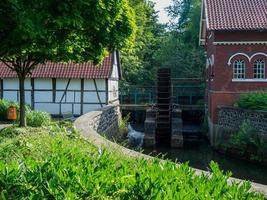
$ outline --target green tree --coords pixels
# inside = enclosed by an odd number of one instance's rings
[[[171,21],[168,27],[168,31],[165,35],[162,45],[158,52],[156,57],[158,62],[162,66],[171,68],[173,76],[177,78],[196,78],[203,77],[203,75],[205,64],[204,50],[199,46],[199,25],[201,10],[201,0],[173,0],[171,6],[167,8],[170,18],[171,16]]]
[[[135,26],[134,13],[126,0],[34,0],[1,0],[0,5],[0,59],[7,67],[16,72],[19,79],[20,97],[20,126],[26,126],[25,113],[25,104],[24,83],[25,79],[39,63],[45,63],[46,61],[65,62],[73,61],[80,62],[94,61],[95,63],[99,63],[109,51],[121,48],[131,44],[134,39]]]
[[[129,0],[130,4],[133,8],[136,16],[136,21],[137,29],[135,41],[134,45],[132,49],[123,49],[122,54],[123,81],[121,83],[121,87],[128,87],[132,85],[151,85],[155,77],[156,71],[155,54],[160,45],[161,38],[164,33],[164,26],[158,24],[157,13],[155,12],[154,5],[151,1],[141,0]]]

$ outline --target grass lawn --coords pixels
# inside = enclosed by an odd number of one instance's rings
[[[105,199],[142,199],[146,200],[155,199],[161,200],[198,199],[265,199],[261,195],[249,192],[250,186],[249,182],[241,185],[234,184],[230,187],[227,183],[227,179],[231,174],[223,174],[215,163],[210,164],[214,175],[210,178],[204,175],[200,176],[195,176],[194,171],[185,164],[179,166],[172,162],[161,163],[156,159],[152,161],[133,159],[118,154],[106,149],[100,149],[80,137],[70,124],[61,124],[56,122],[41,128],[30,128],[23,129],[15,127],[5,129],[0,131],[0,199],[94,199],[98,200]]]

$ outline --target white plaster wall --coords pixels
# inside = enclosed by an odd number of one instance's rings
[[[59,105],[52,103],[35,103],[35,110],[43,111],[47,112],[51,114],[59,114]]]
[[[119,87],[118,85],[118,81],[114,80],[108,80],[109,90],[108,95],[109,93],[109,102],[115,100],[119,99],[118,98],[118,91]]]
[[[80,90],[81,88],[81,80],[79,79],[71,79],[70,83],[68,87],[69,90]],[[68,82],[70,80],[68,79],[57,79],[56,88],[58,90],[65,90]]]
[[[80,96],[81,98],[81,94],[80,92],[72,91],[67,91],[65,95],[64,96],[64,92],[62,91],[57,91],[56,96],[56,102],[60,102],[61,100],[62,99],[62,102],[72,102],[79,103],[81,99]],[[63,100],[62,98],[63,97]]]
[[[7,78],[3,79],[3,88],[6,90],[10,90],[10,89],[14,90],[18,90],[19,88],[19,83],[18,79],[14,79]]]
[[[87,103],[99,103],[99,100],[97,95],[96,92],[84,92],[84,102]],[[99,92],[99,96],[102,103],[105,103],[106,101],[106,93],[104,92]]]
[[[115,79],[119,79],[119,75],[118,66],[117,65],[113,65],[113,68],[111,77]]]
[[[34,80],[35,90],[52,90],[52,79],[48,78],[49,79],[39,78]],[[40,102],[44,102],[42,103],[48,102],[52,102],[52,91],[35,91],[35,96],[34,101],[39,103]],[[52,105],[48,104],[47,103],[47,107],[42,104],[42,107],[41,105],[39,106],[38,104],[37,108],[35,104],[35,109],[37,109],[38,105],[41,109],[42,111],[46,111],[50,113],[50,110],[53,109],[49,107]]]
[[[74,102],[78,103],[80,102],[80,98],[81,94],[80,92],[68,91],[67,91],[65,95],[64,94],[64,92],[67,86],[69,79],[57,79],[56,84],[56,89],[59,90],[63,90],[56,93],[56,102],[60,102],[62,98],[63,97],[63,102]],[[81,80],[79,79],[71,79],[70,84],[69,82],[68,90],[77,90],[81,90]],[[64,95],[64,98],[63,96]]]
[[[90,105],[84,105],[84,113],[88,113],[88,112],[96,110],[101,108],[101,106],[100,105],[92,104]]]
[[[64,91],[57,92],[56,97],[56,102],[54,103],[52,102],[53,98],[52,87],[52,78],[38,78],[34,80],[35,88],[37,90],[52,90],[50,91],[35,91],[35,109],[48,112],[52,114],[60,114],[60,107],[59,103],[63,95]],[[95,90],[95,86],[93,80],[84,80],[84,87],[85,91],[84,94],[84,102],[89,104],[83,105],[84,113],[101,108],[101,106],[93,103],[99,103],[98,97],[96,92],[90,91],[85,92],[88,90]],[[74,114],[79,115],[81,111],[81,103],[80,105],[81,97],[81,93],[79,92],[67,91],[66,95],[63,99],[64,104],[62,104],[61,109],[62,113],[67,112],[72,112],[72,102],[76,102],[73,107]],[[102,103],[105,104],[106,100],[106,83],[105,79],[97,79],[96,82],[99,91],[99,95]],[[3,79],[4,90],[12,89],[13,90],[18,90],[19,88],[18,79],[15,78]],[[81,90],[81,79],[72,79],[68,88],[70,90]],[[4,91],[4,98],[10,100],[14,101],[18,101],[17,91]],[[68,79],[58,79],[56,85],[56,90],[65,90],[67,85]],[[31,103],[31,91],[25,93],[26,103],[30,105]],[[31,90],[31,82],[29,78],[25,82],[25,88]],[[113,85],[117,84],[109,82]]]
[[[74,114],[81,114],[80,113],[80,107],[78,107],[80,105],[73,105],[73,106],[72,108],[72,104],[61,104],[61,112],[64,113],[69,113],[70,111],[70,113],[74,112]],[[77,106],[79,109],[77,110]],[[76,110],[76,113],[75,112]],[[77,112],[78,110],[78,113]]]
[[[16,91],[8,91],[11,90],[19,90],[19,83],[18,79],[14,78],[7,78],[3,79],[3,87],[5,91],[4,92],[3,98],[12,101],[19,101],[19,93]],[[30,105],[31,107],[31,92],[29,91],[25,91],[25,100],[26,104]],[[31,82],[29,78],[28,77],[25,81],[25,90],[31,90]]]
[[[52,102],[52,92],[50,91],[35,91],[35,96],[34,101],[37,102],[44,102],[42,103],[48,102]]]
[[[95,90],[95,88],[94,81],[92,80],[84,80],[84,90]],[[98,90],[105,90],[106,86],[105,79],[96,79],[96,83]]]
[[[14,78],[4,78],[3,81],[3,88],[6,90],[18,90],[19,88],[19,83],[18,79]],[[25,81],[24,85],[25,89],[25,90],[29,90],[33,89],[31,87],[31,82],[29,78],[28,77]]]
[[[45,90],[52,90],[52,79],[50,78],[38,78],[33,81],[35,81],[34,85],[35,83],[35,88],[36,90],[40,89]]]

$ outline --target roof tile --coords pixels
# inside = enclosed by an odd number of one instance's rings
[[[209,24],[208,29],[211,30],[267,30],[267,0],[205,0],[206,4],[208,23]]]
[[[49,62],[45,64],[41,64],[36,67],[33,71],[31,76],[29,77],[36,78],[73,78],[78,79],[82,78],[89,79],[105,79],[110,77],[111,75],[113,66],[112,61],[112,55],[110,54],[109,56],[105,58],[102,64],[96,66],[90,62],[86,63],[76,64],[78,63],[69,63],[65,64],[61,63],[53,63]],[[17,77],[16,73],[11,71],[4,63],[0,63],[0,77],[3,78],[10,78]]]

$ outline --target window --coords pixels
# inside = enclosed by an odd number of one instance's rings
[[[254,64],[254,79],[265,79],[265,62],[261,59],[259,59],[255,61]]]
[[[236,79],[245,79],[245,64],[244,60],[236,60],[233,65],[233,78]]]

